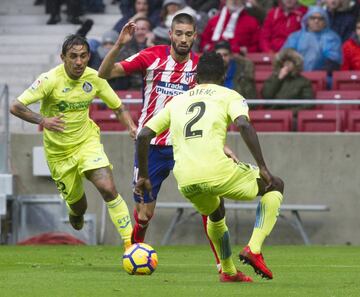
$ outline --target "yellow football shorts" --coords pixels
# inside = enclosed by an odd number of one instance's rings
[[[234,200],[251,200],[255,199],[259,191],[257,182],[257,178],[260,178],[259,172],[258,168],[249,164],[242,163],[240,162],[228,179],[219,180],[180,187],[179,190],[194,206],[198,212],[204,215],[209,215],[215,211],[219,206],[221,197]]]
[[[100,142],[100,138],[97,136],[93,136],[80,145],[76,153],[70,157],[66,159],[48,163],[51,174],[62,197],[69,205],[73,204],[80,200],[84,193],[83,180],[82,182],[83,173],[86,171],[109,166],[112,168],[107,156],[104,151],[103,146]]]

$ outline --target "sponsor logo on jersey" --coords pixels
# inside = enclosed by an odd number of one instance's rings
[[[91,92],[93,88],[91,84],[92,83],[90,83],[86,81],[86,83],[85,81],[82,87],[83,89],[86,93],[90,93]]]
[[[158,94],[162,94],[168,96],[175,96],[181,94],[182,94],[189,89],[189,86],[186,84],[177,83],[165,82],[159,82],[156,87],[156,91]]]
[[[70,91],[72,89],[68,87],[66,87],[61,91],[64,93],[66,93]]]
[[[88,108],[91,103],[91,101],[72,102],[60,101],[57,105],[60,112],[69,111],[75,111],[84,110]]]
[[[41,80],[39,79],[38,79],[34,81],[30,87],[32,90],[36,90],[39,86],[41,84]]]

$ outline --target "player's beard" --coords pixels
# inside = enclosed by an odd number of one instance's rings
[[[190,52],[192,48],[193,43],[193,41],[187,49],[185,49],[178,47],[174,41],[172,41],[171,44],[176,54],[180,56],[187,56]]]

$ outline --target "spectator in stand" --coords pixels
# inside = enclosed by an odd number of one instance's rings
[[[255,0],[246,0],[245,3],[246,8],[250,15],[254,16],[261,24],[263,23],[266,16],[267,10],[263,2],[267,2],[267,1]],[[273,1],[269,1],[270,3],[266,3],[269,5]]]
[[[302,18],[307,11],[307,7],[300,5],[297,0],[280,0],[278,6],[271,9],[268,13],[266,17],[265,21],[261,30],[260,39],[260,50],[263,52],[278,52],[284,44],[288,36],[292,33],[300,29],[301,29],[301,22]]]
[[[292,48],[302,55],[304,62],[304,71],[325,70],[330,74],[334,70],[338,70],[342,62],[341,41],[340,37],[333,31],[329,27],[329,20],[326,11],[317,6],[314,6],[309,8],[302,21],[302,29],[291,34],[282,48]]]
[[[314,97],[311,81],[301,75],[303,68],[303,60],[300,54],[298,54],[294,49],[284,49],[275,56],[273,71],[272,75],[264,82],[262,93],[263,98],[268,99],[313,99]],[[299,110],[310,106],[300,105],[295,106],[293,105],[274,105],[269,108]]]
[[[341,68],[341,70],[360,70],[360,18],[358,18],[356,22],[355,32],[352,35],[343,45],[343,64]]]
[[[126,23],[131,20],[134,20],[140,17],[146,17],[150,19],[152,26],[155,26],[159,24],[160,12],[161,7],[163,0],[122,0],[120,2],[120,10],[123,16],[115,25],[113,29],[120,33],[121,30]]]
[[[124,45],[119,54],[119,61],[125,60],[130,57],[138,53],[142,50],[149,47],[154,46],[154,41],[155,37],[151,29],[151,23],[149,19],[145,18],[139,18],[135,20],[136,28],[132,40],[128,43]],[[128,76],[119,78],[118,79],[129,79],[129,87],[127,88],[134,89],[141,89],[143,84],[142,73],[134,73]]]
[[[226,40],[230,42],[233,53],[237,53],[258,52],[259,46],[260,22],[257,19],[249,14],[245,6],[245,0],[227,0],[225,5],[217,15],[210,19],[204,31],[201,35],[200,50],[203,51],[211,51],[216,43],[222,40]]]
[[[328,14],[329,19],[330,23],[330,28],[338,34],[341,38],[343,42],[347,40],[351,35],[355,26],[356,18],[351,10],[349,1],[339,0],[325,0],[325,7]]]
[[[105,11],[105,6],[103,2],[103,0],[84,0],[86,1],[82,1],[84,6],[84,11],[85,9],[86,13],[104,13]]]
[[[114,25],[113,29],[119,33],[120,33],[124,25],[129,21],[133,21],[138,18],[148,17],[149,15],[149,1],[147,0],[136,0],[133,4],[131,9],[122,11],[123,17]]]
[[[118,37],[118,32],[111,30],[104,33],[102,37],[101,43],[96,49],[96,50],[91,52],[90,59],[88,63],[88,66],[94,69],[98,70],[103,60],[106,55],[110,50],[115,43]],[[117,90],[123,90],[131,88],[131,81],[129,77],[125,77],[121,78],[117,78],[109,79],[108,82],[112,89]],[[120,61],[120,55],[117,60]]]
[[[254,67],[253,62],[243,56],[239,55],[234,56],[231,51],[231,47],[228,41],[219,41],[215,46],[215,52],[221,55],[224,61],[224,65],[226,70],[226,74],[224,82],[224,86],[234,90],[241,94],[244,98],[251,99],[256,98],[256,88],[254,80]]]
[[[61,6],[63,2],[62,0],[47,0],[46,3],[46,11],[50,14],[50,18],[47,22],[48,25],[58,24],[61,20],[60,11],[61,13]],[[82,22],[79,17],[81,13],[81,1],[75,0],[68,0],[67,2],[66,0],[67,6],[67,22],[71,23],[72,24],[82,24]]]
[[[185,0],[164,0],[162,7],[161,14],[161,23],[154,28],[153,32],[155,36],[155,44],[170,44],[170,40],[169,31],[171,30],[171,26],[172,20],[174,16],[180,13],[186,13],[192,16],[196,21],[197,15],[196,11],[186,4]]]
[[[202,12],[208,12],[212,9],[218,9],[220,4],[220,0],[188,0],[187,3],[190,7],[192,7],[195,11]]]

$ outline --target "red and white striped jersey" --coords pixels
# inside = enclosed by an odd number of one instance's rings
[[[120,62],[126,73],[130,74],[134,72],[141,72],[143,76],[144,91],[143,98],[143,106],[141,116],[138,125],[138,133],[146,123],[155,115],[175,96],[181,94],[195,86],[195,75],[199,57],[191,51],[190,55],[190,59],[183,63],[179,63],[174,60],[170,54],[170,46],[166,45],[159,45],[145,49],[121,62]],[[158,145],[171,145],[169,134],[168,130],[151,140],[151,144]]]

